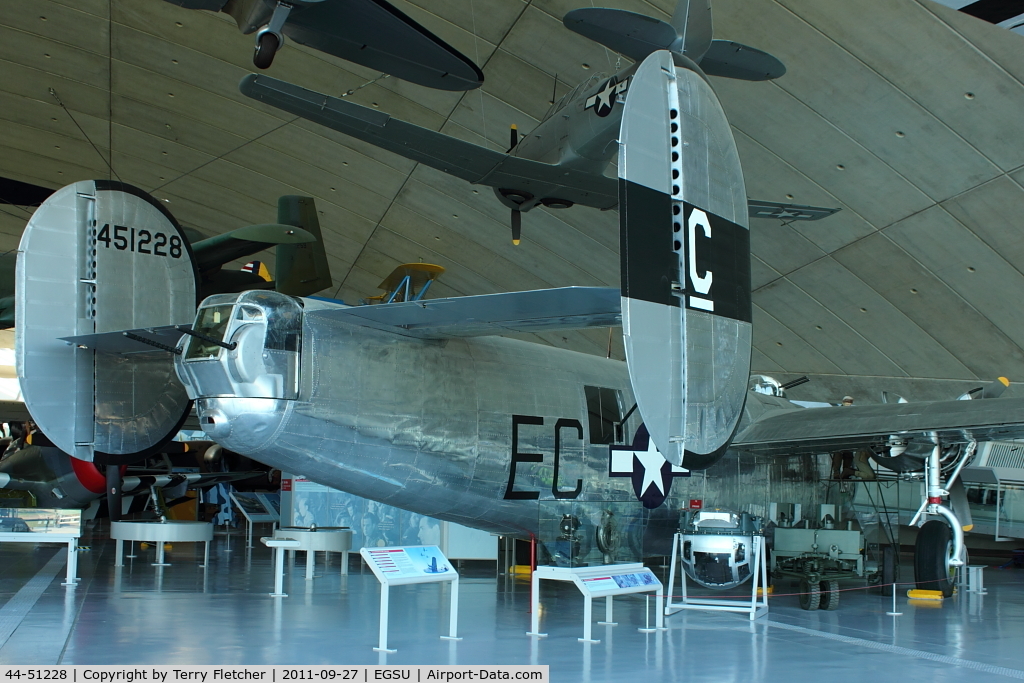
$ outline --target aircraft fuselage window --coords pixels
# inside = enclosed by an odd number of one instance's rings
[[[214,306],[200,309],[194,329],[198,333],[211,338],[222,340],[226,332],[228,324],[231,319],[232,305]],[[186,355],[186,359],[199,358],[205,358],[218,355],[221,347],[207,342],[197,337],[190,337],[189,346]]]
[[[584,389],[587,406],[590,438],[591,445],[604,444],[611,444],[622,440],[621,427],[620,391],[615,389],[601,387],[585,386]]]

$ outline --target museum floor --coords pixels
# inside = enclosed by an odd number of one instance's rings
[[[114,545],[111,541],[82,539],[91,549],[80,552],[80,584],[71,590],[61,586],[65,548],[6,543],[0,550],[0,664],[531,664],[550,664],[551,681],[713,681],[717,682],[800,681],[989,681],[1024,678],[1024,569],[985,570],[986,596],[964,594],[939,607],[911,605],[899,598],[902,617],[886,616],[892,600],[862,589],[844,592],[837,612],[802,612],[794,595],[772,597],[770,615],[752,624],[739,614],[688,612],[666,618],[667,631],[651,634],[637,632],[644,619],[644,600],[635,596],[616,599],[616,627],[594,625],[595,644],[581,644],[582,598],[571,584],[544,584],[542,590],[544,639],[529,638],[529,583],[467,570],[460,582],[459,642],[438,639],[447,629],[447,599],[436,585],[397,587],[391,595],[390,655],[373,652],[378,630],[378,585],[371,573],[355,568],[347,579],[339,575],[337,560],[326,571],[321,560],[315,581],[306,582],[301,560],[284,581],[288,598],[269,598],[273,582],[270,550],[260,546],[247,553],[239,537],[216,537],[208,572],[200,568],[202,545],[179,544],[168,555],[172,567],[151,567],[153,550],[142,551],[122,569],[114,569]],[[775,592],[793,592],[783,583]]]

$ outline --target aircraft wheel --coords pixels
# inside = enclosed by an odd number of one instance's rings
[[[821,595],[819,603],[819,608],[825,610],[831,611],[838,608],[840,596],[839,592],[838,581],[834,580],[820,582]]]
[[[954,588],[953,567],[950,563],[953,551],[952,531],[945,521],[931,520],[922,526],[918,534],[915,551],[915,580],[918,589],[942,591],[945,598],[951,596]]]
[[[275,33],[268,31],[259,35],[257,39],[253,60],[254,65],[260,69],[266,69],[270,67],[280,46],[280,39]]]
[[[895,584],[898,578],[898,567],[897,554],[895,548],[891,545],[884,545],[882,552],[882,558],[881,587],[883,595],[890,596],[895,588]]]
[[[812,583],[805,579],[801,579],[799,586],[799,597],[801,609],[811,611],[819,609],[821,597],[821,593],[820,589],[821,583],[817,582]]]

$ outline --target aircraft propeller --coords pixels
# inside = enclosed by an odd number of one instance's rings
[[[518,246],[521,240],[521,224],[522,218],[520,210],[513,208],[511,213],[512,244]],[[518,130],[516,124],[511,124],[510,129],[510,146],[507,153],[511,153],[518,144]]]

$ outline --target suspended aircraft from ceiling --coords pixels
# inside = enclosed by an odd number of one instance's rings
[[[576,9],[565,16],[564,26],[637,61],[612,76],[594,75],[553,104],[535,130],[521,137],[513,124],[508,152],[502,153],[391,117],[385,112],[331,97],[268,76],[252,74],[244,77],[239,85],[242,94],[473,183],[493,187],[498,200],[511,209],[512,242],[520,244],[522,214],[535,208],[564,209],[577,204],[610,211],[619,205],[618,179],[605,175],[619,148],[617,142],[623,109],[636,70],[645,57],[659,50],[670,50],[677,65],[705,74],[751,81],[770,80],[784,75],[785,67],[778,59],[762,51],[732,41],[712,39],[710,20],[686,24],[684,2],[669,23],[624,10],[595,8]],[[839,210],[754,200],[749,202],[750,216],[786,220],[818,220]],[[700,11],[710,16],[710,6],[704,2]],[[681,173],[698,172],[696,168],[682,167]],[[698,126],[691,134],[703,135]]]
[[[482,72],[472,61],[385,0],[292,0],[288,2],[269,0],[166,0],[188,9],[224,12],[232,16],[243,34],[257,34],[253,63],[259,69],[269,69],[277,52],[285,43],[286,37],[300,44],[426,87],[452,91],[463,91],[479,87],[484,79]]]

